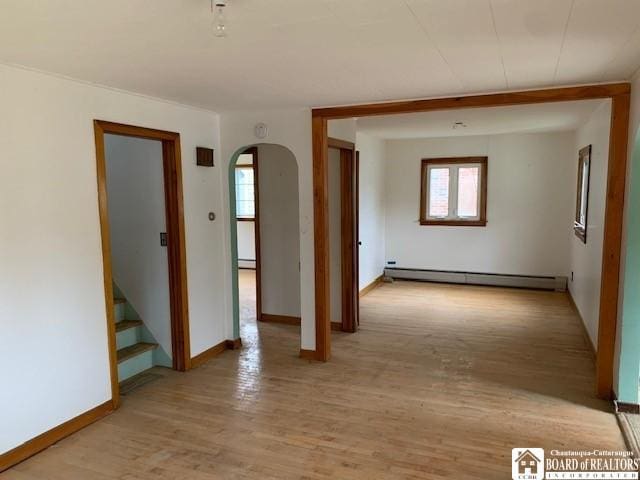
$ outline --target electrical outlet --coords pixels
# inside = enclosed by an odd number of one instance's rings
[[[395,261],[391,260],[393,261],[387,261],[387,264],[390,265],[395,265],[396,263],[396,261]]]

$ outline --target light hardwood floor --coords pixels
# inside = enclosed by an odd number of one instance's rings
[[[312,363],[299,359],[299,327],[254,323],[255,311],[250,301],[253,291],[251,271],[242,271],[242,351],[228,351],[186,375],[163,369],[165,377],[124,396],[120,410],[5,473],[1,480],[64,479],[174,479],[510,479],[512,447],[534,447],[565,449],[626,449],[609,404],[593,398],[594,363],[567,295],[562,293],[404,282],[382,285],[361,300],[361,331],[356,334],[333,333],[333,358],[328,364]]]

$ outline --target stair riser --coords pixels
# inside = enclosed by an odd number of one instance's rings
[[[153,367],[153,351],[147,351],[143,353],[118,364],[118,380],[121,382],[143,371]]]
[[[116,341],[117,349],[121,349],[135,344],[139,342],[141,336],[140,327],[135,327],[116,333]]]
[[[116,323],[120,321],[125,319],[125,304],[116,304],[118,305],[114,305],[114,315],[115,321]]]

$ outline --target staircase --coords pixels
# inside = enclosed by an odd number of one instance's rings
[[[119,289],[114,284],[114,316],[115,320],[118,373],[118,379],[120,383],[136,375],[157,365],[166,365],[170,360],[168,356],[159,346],[142,321]]]

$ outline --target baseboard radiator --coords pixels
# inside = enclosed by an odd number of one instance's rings
[[[443,283],[466,284],[509,287],[539,289],[561,291],[566,291],[567,285],[567,277],[561,276],[534,276],[503,274],[434,270],[402,268],[385,268],[384,273],[386,277],[390,277],[394,279],[401,279]]]

